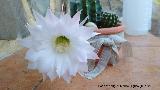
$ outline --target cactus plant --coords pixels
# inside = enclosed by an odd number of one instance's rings
[[[113,13],[104,12],[102,15],[101,22],[101,26],[98,27],[101,27],[106,28],[113,27],[117,26],[119,23],[120,22],[119,19],[118,15],[117,15]]]
[[[101,19],[102,8],[99,0],[96,0],[96,12],[97,16],[96,20],[98,21],[102,20]]]
[[[80,8],[82,9],[81,16],[81,20],[80,21],[84,20],[88,15],[88,10],[89,4],[88,0],[81,0],[80,5],[81,7]]]
[[[101,8],[100,1],[98,0],[88,0],[88,10],[89,22],[94,22],[96,24],[101,20],[102,6]],[[83,13],[82,12],[82,14],[83,14]]]
[[[89,19],[86,21],[97,23],[95,22],[100,21],[100,18],[102,10],[100,3],[100,1],[98,0],[79,0],[79,3],[76,2],[77,0],[73,0],[75,1],[74,3],[73,1],[69,4],[71,4],[71,9],[70,13],[71,11],[71,16],[73,16],[78,10],[82,10],[81,15],[81,21],[84,20],[88,15]]]
[[[72,17],[78,12],[76,11],[79,11],[82,7],[80,5],[80,0],[70,0],[70,13]]]
[[[89,20],[90,22],[94,22],[95,24],[96,20],[96,0],[88,0],[89,2],[89,8],[88,6],[89,11],[89,15],[87,16],[89,16]]]
[[[102,6],[101,8],[100,1],[98,0],[79,0],[79,8],[78,6],[79,10],[82,9],[81,15],[81,19],[80,21],[84,20],[88,15],[89,19],[88,18],[87,22],[92,22],[96,24],[98,28],[106,28],[118,26],[116,25],[119,23],[119,19],[117,15],[113,13],[105,12],[102,11]],[[73,7],[74,9],[74,11],[71,11],[71,14],[74,15],[76,13],[75,8],[76,8],[78,7]],[[78,4],[78,3],[76,4],[77,6]]]

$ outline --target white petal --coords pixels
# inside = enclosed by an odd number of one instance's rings
[[[99,59],[98,55],[94,52],[93,51],[88,53],[87,54],[87,58],[90,59]]]
[[[31,37],[29,37],[31,36],[27,37],[23,39],[17,39],[17,42],[24,47],[28,48],[32,48],[31,47],[33,43]]]
[[[52,12],[50,8],[49,10],[48,8],[47,13],[45,17],[45,18],[48,22],[53,24],[54,25],[58,20],[58,19]]]
[[[80,63],[79,66],[79,72],[87,72],[88,71],[88,67],[87,63]]]
[[[33,9],[33,14],[36,20],[36,23],[39,25],[44,25],[45,24],[44,20],[45,21],[44,17],[37,12]]]
[[[28,69],[34,69],[32,70],[37,69],[37,63],[28,63]]]
[[[38,67],[39,72],[43,73],[47,73],[52,69],[52,65],[53,63],[49,60],[38,60],[37,65],[37,69]]]
[[[68,82],[66,83],[70,83],[71,78],[71,74],[70,76],[68,72],[66,72],[63,76],[64,80]]]
[[[80,17],[81,11],[78,12],[74,15],[72,19],[75,23],[79,23],[80,19]]]
[[[81,26],[80,28],[80,32],[76,32],[79,33],[80,36],[86,40],[87,40],[96,35],[97,34],[93,32],[93,30],[94,28],[87,27]]]
[[[31,62],[36,62],[34,61],[38,60],[39,56],[40,56],[38,52],[34,51],[33,49],[29,49],[26,54],[25,59],[29,60]]]
[[[56,71],[51,69],[47,74],[47,76],[51,79],[49,80],[54,80],[57,76],[57,75]]]
[[[69,25],[71,25],[75,23],[76,22],[72,22],[72,19],[70,15],[69,14],[65,14],[62,18],[61,16],[61,20],[64,24]]]
[[[81,62],[87,62],[87,52],[82,49],[77,47],[73,52],[73,55],[76,56],[77,59]]]
[[[55,62],[54,58],[55,60],[54,55],[51,51],[47,50],[42,50],[44,51],[39,51],[38,54],[35,55],[38,55],[38,60],[36,61],[38,70],[40,71],[38,72],[45,73],[49,72],[50,68],[51,70],[55,64]]]
[[[64,76],[62,75],[66,72],[67,68],[67,63],[65,63],[67,58],[68,57],[62,56],[56,56],[56,71],[59,77],[62,76]]]
[[[75,76],[78,71],[79,66],[78,68],[79,64],[78,66],[79,62],[75,56],[74,55],[70,55],[71,60],[69,61],[71,62],[69,66],[69,71],[70,75],[71,75]]]
[[[89,17],[87,16],[80,24],[80,26],[83,26]]]
[[[49,39],[51,36],[49,33],[49,31],[45,30],[48,28],[44,28],[47,26],[43,26],[37,25],[33,27],[28,27],[28,29],[31,35],[32,39],[36,40],[37,41]]]

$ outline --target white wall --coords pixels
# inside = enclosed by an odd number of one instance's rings
[[[123,0],[123,20],[125,27],[126,33],[130,35],[146,35],[150,29],[151,27],[151,23],[152,7],[152,0]]]

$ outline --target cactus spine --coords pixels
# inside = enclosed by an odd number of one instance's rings
[[[116,25],[119,23],[119,19],[117,15],[112,13],[105,12],[102,14],[101,27],[106,28],[118,26]]]

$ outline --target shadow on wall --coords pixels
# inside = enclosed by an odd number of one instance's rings
[[[22,34],[20,35],[25,36],[29,34],[26,29],[25,26],[26,22],[25,18],[24,11],[22,8],[22,6],[20,0],[0,0],[0,12],[1,10],[0,17],[0,37],[1,41],[3,39],[11,40],[16,39],[17,35],[18,34]]]

